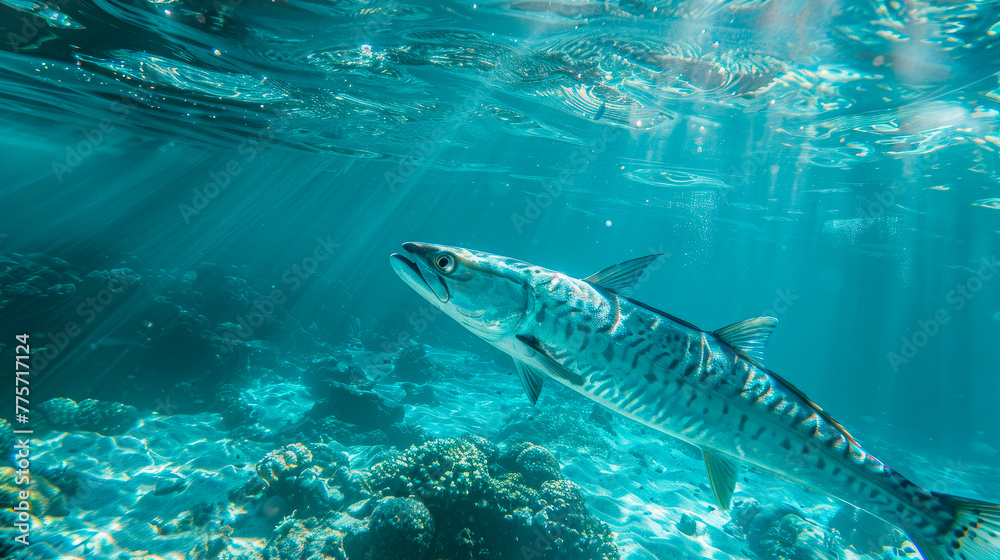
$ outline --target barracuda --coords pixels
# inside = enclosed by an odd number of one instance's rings
[[[870,454],[830,416],[795,387],[763,366],[763,351],[778,320],[768,317],[750,319],[709,333],[627,296],[655,255],[621,263],[582,280],[505,257],[453,247],[406,242],[403,255],[394,254],[389,258],[396,273],[415,291],[473,333],[513,357],[517,374],[531,402],[536,403],[544,380],[554,380],[616,412],[701,448],[715,499],[721,508],[728,511],[740,463],[748,463],[782,478],[829,494],[899,527],[917,544],[926,560],[997,560],[1000,556],[1000,505],[929,491],[914,484]]]

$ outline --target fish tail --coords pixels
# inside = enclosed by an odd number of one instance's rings
[[[923,540],[917,539],[917,543],[926,560],[1000,560],[1000,505],[982,501],[935,493],[936,497],[954,512],[954,520],[948,532],[939,535],[935,538]]]

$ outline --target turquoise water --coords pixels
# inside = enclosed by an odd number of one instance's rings
[[[528,440],[553,452],[566,479],[580,486],[590,520],[610,527],[621,558],[781,558],[894,557],[907,549],[900,533],[865,547],[828,526],[840,503],[753,471],[737,488],[738,499],[799,507],[810,524],[794,553],[734,525],[714,508],[699,454],[551,384],[533,408],[524,396],[509,359],[431,308],[398,279],[386,260],[405,241],[422,241],[489,251],[581,277],[627,259],[663,252],[633,297],[709,330],[759,315],[778,318],[766,363],[831,413],[874,453],[923,487],[1000,502],[997,344],[1000,339],[1000,187],[999,6],[991,2],[567,2],[55,1],[0,0],[0,162],[0,344],[6,365],[15,363],[17,333],[31,335],[30,403],[34,473],[31,545],[12,541],[21,532],[5,521],[1,553],[21,558],[256,558],[290,533],[281,520],[340,519],[322,533],[342,535],[346,557],[389,555],[344,521],[346,515],[375,535],[374,504],[390,490],[360,491],[343,477],[371,475],[390,451],[473,433],[506,450]],[[233,498],[277,449],[322,443],[332,453],[348,453],[351,468],[324,467],[316,476],[343,494],[339,505],[285,489]],[[476,554],[433,548],[426,558],[523,558],[526,553],[506,540],[481,537]],[[360,389],[355,413],[326,393],[330,379]],[[597,558],[590,548],[568,553],[528,547],[546,558]],[[434,507],[436,547],[455,533]],[[522,467],[488,459],[493,479]],[[0,415],[18,424],[12,404]]]

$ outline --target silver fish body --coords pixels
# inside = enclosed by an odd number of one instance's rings
[[[556,376],[558,382],[617,412],[691,444],[752,464],[780,477],[831,494],[896,525],[907,527],[912,537],[915,528],[933,537],[954,520],[939,513],[943,505],[929,492],[918,488],[866,451],[842,427],[786,383],[716,338],[716,336],[647,310],[618,295],[604,293],[582,281],[561,276],[535,289],[549,291],[551,303],[541,304],[535,318],[536,337],[564,367],[581,375],[582,384]]]
[[[727,510],[736,481],[737,463],[748,463],[784,479],[821,491],[873,514],[903,529],[920,547],[927,560],[995,560],[1000,558],[1000,505],[936,493],[917,486],[870,454],[836,421],[800,391],[762,365],[763,349],[777,320],[757,317],[710,333],[626,296],[652,258],[637,259],[608,269],[583,280],[503,257],[458,248],[406,243],[407,256],[393,255],[392,263],[398,274],[414,289],[481,338],[512,356],[529,399],[537,400],[543,379],[552,379],[610,409],[702,449],[717,503]]]

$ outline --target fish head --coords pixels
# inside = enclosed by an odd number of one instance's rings
[[[497,255],[455,247],[418,243],[403,243],[403,253],[391,255],[390,262],[397,274],[413,289],[430,303],[474,333],[487,341],[495,342],[514,331],[533,307],[534,301],[529,285],[528,273],[522,263]]]

